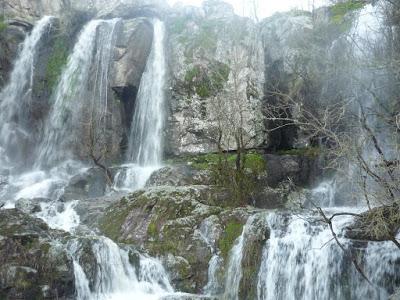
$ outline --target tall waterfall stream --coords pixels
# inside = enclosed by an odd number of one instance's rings
[[[106,137],[110,66],[116,41],[116,29],[120,19],[107,20],[93,20],[86,24],[79,36],[52,96],[53,103],[44,127],[43,134],[36,146],[34,167],[27,171],[12,170],[7,187],[0,190],[0,199],[8,199],[5,209],[14,207],[15,201],[21,198],[51,198],[51,202],[41,202],[42,211],[36,215],[44,220],[50,227],[67,231],[73,236],[66,247],[73,260],[76,291],[76,298],[81,300],[100,299],[195,299],[211,299],[240,300],[239,287],[242,276],[242,258],[253,229],[252,224],[255,219],[263,219],[269,236],[263,246],[261,261],[255,283],[257,300],[365,299],[386,300],[400,280],[400,253],[391,242],[369,242],[358,246],[356,250],[364,263],[364,271],[370,280],[370,284],[356,271],[349,258],[332,239],[332,235],[328,226],[320,221],[320,217],[312,212],[291,213],[283,211],[261,211],[250,217],[229,253],[225,269],[221,253],[210,244],[212,257],[209,263],[208,282],[203,291],[205,296],[192,296],[174,291],[167,273],[159,260],[140,253],[126,246],[119,246],[111,240],[88,230],[80,228],[80,219],[74,208],[78,200],[60,204],[59,198],[71,177],[89,168],[77,158],[73,145],[78,141],[81,133],[83,120],[95,120],[94,135]],[[129,146],[126,156],[126,163],[115,175],[114,190],[128,192],[142,188],[152,173],[162,166],[163,133],[165,118],[165,91],[167,71],[165,48],[165,29],[162,21],[153,20],[154,34],[152,47],[140,85],[129,135]],[[29,127],[24,120],[29,101],[35,62],[36,48],[54,18],[45,16],[35,26],[24,42],[11,74],[10,81],[0,93],[0,163],[4,166],[17,166],[22,154],[15,151],[16,144],[29,135]],[[331,215],[336,211],[333,200],[334,184],[324,183],[312,192]],[[352,242],[344,237],[345,228],[353,219],[346,216],[335,219],[334,227],[342,244],[349,249]],[[89,271],[84,261],[83,250],[89,244],[95,260],[95,276],[89,276]],[[89,76],[94,69],[96,81],[88,86]],[[134,265],[129,255],[135,252],[139,258]],[[207,242],[210,229],[203,229],[203,237]],[[348,208],[348,211],[359,212],[363,208]],[[224,275],[223,280],[216,274],[221,271]]]

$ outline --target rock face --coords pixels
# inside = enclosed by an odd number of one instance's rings
[[[67,254],[60,242],[66,238],[65,234],[54,230],[50,230],[46,224],[42,221],[31,217],[17,210],[0,210],[0,298],[5,299],[74,299],[74,278],[72,261]]]
[[[237,145],[233,136],[241,127],[247,147],[254,147],[263,143],[263,136],[262,119],[260,106],[263,95],[263,50],[256,25],[248,19],[241,18],[235,15],[231,6],[220,1],[205,1],[202,8],[184,7],[176,7],[167,20],[167,27],[170,34],[168,43],[170,74],[170,101],[169,105],[170,113],[167,126],[166,151],[168,155],[177,155],[191,153],[204,153],[217,151],[217,142],[219,138],[222,148],[227,150],[236,149]],[[240,122],[241,118],[247,121]]]

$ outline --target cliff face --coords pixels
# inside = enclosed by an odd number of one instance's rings
[[[239,17],[234,14],[231,6],[220,1],[206,1],[201,8],[187,7],[175,8],[167,20],[168,30],[170,35],[168,40],[170,76],[170,115],[168,120],[167,145],[167,154],[174,155],[193,153],[217,152],[219,146],[225,150],[237,149],[235,134],[241,129],[247,148],[256,147],[262,144],[264,140],[261,109],[261,101],[263,97],[264,69],[263,49],[258,28],[251,20]]]

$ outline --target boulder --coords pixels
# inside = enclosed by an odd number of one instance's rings
[[[104,196],[106,192],[108,183],[108,179],[105,171],[99,168],[90,168],[90,169],[71,178],[68,184],[64,189],[64,193],[62,197],[63,201],[75,200],[79,200],[83,199],[94,198]]]
[[[0,266],[0,298],[5,299],[52,299],[56,298],[61,299],[73,299],[75,291],[74,284],[74,277],[72,260],[60,243],[67,238],[66,234],[62,232],[50,229],[42,220],[31,217],[15,209],[9,210],[0,210]]]

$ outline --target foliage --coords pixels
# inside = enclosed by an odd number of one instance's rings
[[[215,61],[211,63],[207,67],[203,66],[197,65],[191,68],[186,72],[185,77],[185,83],[187,90],[189,94],[193,92],[197,93],[200,97],[205,98],[209,97],[216,94],[222,90],[229,77],[230,69],[228,65]]]
[[[228,223],[227,222],[223,235],[219,241],[218,243],[219,249],[221,252],[222,257],[226,259],[228,256],[229,252],[233,245],[236,239],[241,235],[243,228],[243,224],[236,222],[232,221]]]
[[[52,52],[49,58],[46,70],[46,81],[48,84],[50,90],[54,88],[58,81],[63,69],[67,62],[68,56],[68,50],[66,46],[65,41],[62,36],[58,36],[55,41]]]
[[[365,6],[366,2],[361,0],[349,0],[344,2],[338,3],[330,7],[330,11],[332,15],[332,21],[336,24],[343,24],[345,21],[345,16],[350,12],[361,9]]]

